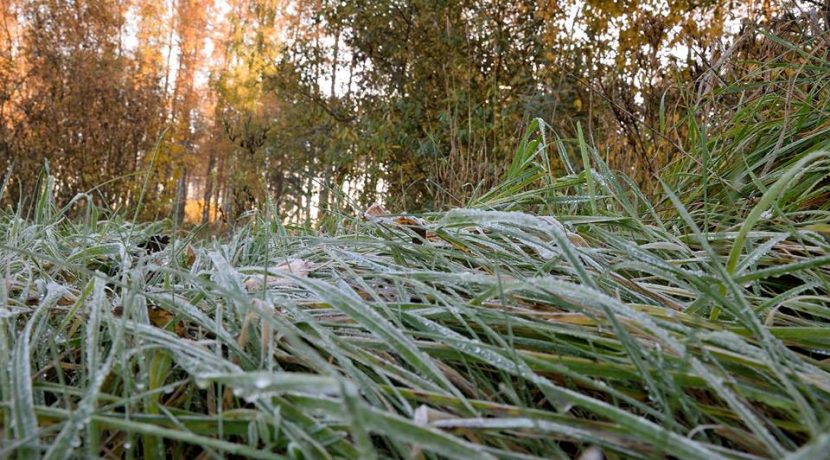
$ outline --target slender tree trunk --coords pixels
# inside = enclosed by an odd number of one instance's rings
[[[319,199],[317,217],[318,222],[322,221],[327,216],[329,212],[330,192],[329,188],[333,186],[332,181],[331,166],[324,164],[322,182],[320,186]]]
[[[224,190],[227,186],[227,180],[226,176],[222,172],[224,171],[225,157],[223,156],[219,158],[219,162],[217,170],[217,183],[215,188],[214,197],[214,204],[213,209],[215,209],[217,213],[223,212],[223,208],[224,202],[222,199],[224,192]]]
[[[178,181],[176,194],[175,219],[176,226],[181,226],[184,220],[187,197],[187,179],[188,173],[187,169],[184,169]]]
[[[211,147],[206,176],[206,183],[203,198],[203,203],[202,224],[207,224],[210,220],[211,201],[214,178],[213,170],[216,160],[216,155],[215,150]]]

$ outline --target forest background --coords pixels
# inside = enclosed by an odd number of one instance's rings
[[[3,206],[28,206],[45,164],[55,179],[55,196],[60,206],[89,199],[113,210],[133,209],[140,200],[143,219],[172,217],[176,223],[230,222],[269,199],[287,222],[310,223],[335,210],[359,210],[378,200],[394,210],[414,211],[463,205],[469,198],[499,182],[529,121],[541,118],[562,140],[586,138],[613,169],[623,171],[646,192],[655,187],[653,176],[683,156],[694,136],[689,119],[729,119],[713,112],[731,109],[730,95],[710,91],[729,72],[746,74],[779,51],[757,30],[761,24],[784,35],[804,36],[824,27],[821,3],[746,0],[615,1],[611,0],[391,0],[363,1],[293,0],[2,0],[0,7],[0,170],[8,172]],[[794,20],[812,8],[812,21]],[[717,98],[717,104],[701,104],[703,97]]]

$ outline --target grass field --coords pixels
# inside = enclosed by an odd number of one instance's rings
[[[72,212],[54,207],[47,177],[29,214],[7,212],[0,217],[0,370],[2,458],[391,458],[736,458],[823,458],[830,452],[830,247],[825,210],[805,212],[799,204],[821,192],[829,155],[818,149],[785,160],[752,192],[727,204],[680,181],[666,185],[662,200],[648,200],[581,143],[581,159],[594,170],[554,176],[548,163],[549,144],[527,137],[501,186],[475,197],[466,208],[419,216],[333,216],[323,232],[283,227],[272,208],[260,210],[230,236],[208,238],[171,230],[166,223],[135,224],[128,217],[110,216],[88,203]],[[173,235],[166,247],[152,247],[157,234]]]

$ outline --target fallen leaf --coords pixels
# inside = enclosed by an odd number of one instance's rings
[[[576,233],[568,231],[567,234],[569,240],[574,246],[583,247],[589,247],[589,245],[582,236]]]
[[[188,244],[186,248],[185,263],[187,267],[192,267],[195,262],[196,258],[196,252],[194,248],[189,244]]]
[[[376,203],[368,208],[364,213],[363,216],[365,219],[369,219],[389,214],[389,212],[382,204]]]
[[[426,222],[411,216],[401,216],[393,219],[394,224],[401,226],[404,226],[415,232],[420,238],[413,238],[413,243],[420,244],[427,238]]]
[[[280,273],[289,273],[296,277],[307,277],[309,273],[313,270],[313,263],[299,259],[294,259],[281,264],[271,269],[267,277],[263,275],[255,275],[248,278],[245,282],[245,286],[248,291],[253,291],[260,290],[264,287],[270,287],[292,285],[292,280],[280,275]]]

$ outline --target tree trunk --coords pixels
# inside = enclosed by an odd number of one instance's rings
[[[203,197],[203,201],[202,224],[204,225],[210,222],[211,199],[214,179],[214,175],[213,171],[216,160],[215,150],[211,149],[207,168],[205,189]]]
[[[174,219],[176,226],[181,226],[183,223],[185,215],[185,211],[187,196],[187,169],[184,169],[178,181],[177,186]]]
[[[319,198],[317,214],[317,220],[319,224],[329,213],[330,195],[330,189],[332,180],[331,167],[328,165],[324,165],[322,181],[320,185]]]

